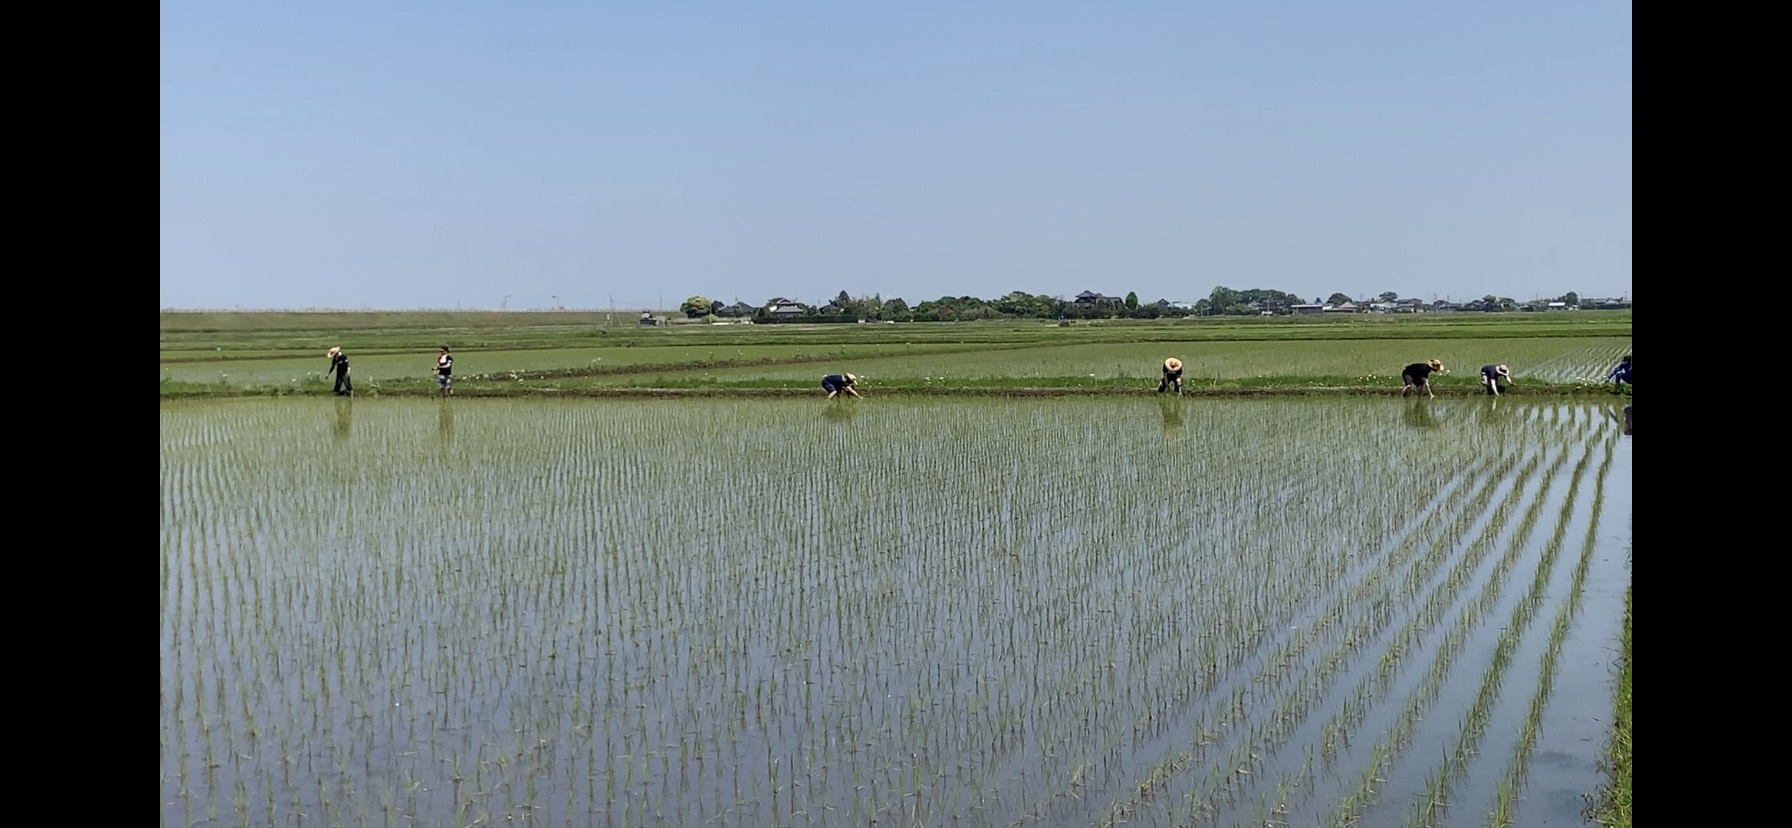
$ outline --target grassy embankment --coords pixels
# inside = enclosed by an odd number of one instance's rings
[[[1514,367],[1514,395],[1610,393],[1597,379],[1630,344],[1630,312],[1319,317],[1079,322],[1066,326],[1038,321],[837,325],[685,325],[640,329],[629,315],[567,312],[493,313],[161,314],[162,397],[328,394],[323,350],[339,344],[352,356],[357,396],[420,395],[434,392],[430,371],[436,345],[449,344],[456,355],[456,396],[775,396],[816,394],[820,373],[845,370],[860,375],[864,393],[1038,395],[1151,393],[1162,357],[1176,355],[1186,362],[1185,392],[1197,395],[1397,394],[1400,366],[1436,356],[1452,370],[1433,381],[1439,396],[1481,393],[1475,370],[1482,364],[1501,361]]]
[[[1620,651],[1621,657],[1619,671],[1614,686],[1614,719],[1606,750],[1605,771],[1609,781],[1593,802],[1589,817],[1603,828],[1631,828],[1633,823],[1632,790],[1632,588],[1626,589]]]

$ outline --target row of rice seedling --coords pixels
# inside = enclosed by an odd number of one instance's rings
[[[1395,606],[1411,608],[1427,581],[1435,583],[1430,599],[1419,609],[1414,610],[1405,627],[1381,643],[1381,658],[1364,658],[1353,672],[1359,675],[1356,692],[1343,697],[1341,711],[1320,728],[1315,721],[1305,725],[1307,739],[1324,739],[1320,758],[1330,766],[1340,751],[1347,749],[1350,730],[1359,722],[1363,710],[1386,689],[1407,648],[1416,644],[1411,638],[1413,632],[1429,626],[1428,615],[1435,615],[1441,598],[1455,597],[1461,575],[1446,576],[1441,565],[1409,572],[1401,592],[1403,599]],[[1440,565],[1446,552],[1454,553],[1458,546],[1453,540],[1481,525],[1494,526],[1490,519],[1497,513],[1512,508],[1511,501],[1529,495],[1522,483],[1536,470],[1540,457],[1533,457],[1517,474],[1516,484],[1505,488],[1507,503],[1491,503],[1488,498],[1494,487],[1490,486],[1463,508],[1455,521],[1438,533],[1429,556]],[[1456,574],[1473,566],[1491,534],[1483,532],[1479,541],[1462,554],[1454,568]],[[1384,608],[1378,611],[1384,619],[1378,635],[1365,637],[1360,644],[1364,652],[1373,652],[1381,636],[1388,636],[1386,625],[1396,617]],[[1370,677],[1381,678],[1381,685],[1373,693],[1365,692]]]
[[[572,823],[789,824],[1097,822],[1108,816],[1179,818],[1226,798],[1289,808],[1322,762],[1314,716],[1378,660],[1369,644],[1416,610],[1455,558],[1438,538],[1472,527],[1422,517],[1455,514],[1461,498],[1526,492],[1519,474],[1536,452],[1503,442],[1556,440],[1577,425],[1519,416],[1495,425],[1460,418],[1428,452],[1384,451],[1410,434],[1385,403],[1242,401],[1190,411],[1183,444],[1165,446],[1157,406],[1068,400],[1039,404],[933,401],[866,407],[844,420],[793,402],[675,404],[481,401],[357,403],[352,434],[338,438],[328,403],[259,400],[164,405],[162,479],[163,815],[252,824],[492,823],[509,817]]]
[[[858,359],[963,350],[966,346],[949,343],[880,342],[876,343],[817,343],[809,345],[704,344],[667,346],[469,350],[457,361],[456,372],[468,377],[509,372],[601,371],[659,365],[671,367],[708,363],[747,363],[764,361],[816,359]],[[161,376],[178,382],[212,382],[225,373],[233,383],[278,384],[321,376],[328,363],[319,347],[314,358],[289,356],[255,359],[240,358],[162,363]],[[365,381],[426,378],[433,374],[436,354],[432,346],[410,354],[358,354],[352,333],[331,344],[342,346],[351,358],[353,377]]]
[[[1292,719],[1292,704],[1310,704],[1317,696],[1312,691],[1315,684],[1313,677],[1290,681],[1289,677],[1302,665],[1302,658],[1314,661],[1303,669],[1325,668],[1320,674],[1337,669],[1344,652],[1355,647],[1361,631],[1344,635],[1323,663],[1303,653],[1319,633],[1335,625],[1336,613],[1352,604],[1349,599],[1339,598],[1330,611],[1315,623],[1294,626],[1299,632],[1293,639],[1283,639],[1276,652],[1253,663],[1261,667],[1255,675],[1239,672],[1223,679],[1217,693],[1225,707],[1217,711],[1217,716],[1206,720],[1207,725],[1191,735],[1195,743],[1174,762],[1165,762],[1148,770],[1148,776],[1158,783],[1169,781],[1173,771],[1193,760],[1208,741],[1218,739],[1228,727],[1244,722],[1252,739],[1263,739],[1281,732]],[[1125,817],[1155,785],[1137,785],[1141,794],[1110,806],[1109,819]],[[1266,716],[1261,712],[1271,707],[1266,703],[1284,683],[1292,685],[1273,712]],[[1234,755],[1245,757],[1253,753],[1244,742],[1236,742],[1233,749]],[[1227,682],[1235,682],[1239,695],[1229,699],[1223,693]],[[1239,777],[1233,776],[1227,783],[1232,784]],[[1367,589],[1376,585],[1372,583],[1361,587]],[[1234,762],[1234,769],[1243,766]]]
[[[1055,345],[1009,350],[853,358],[851,369],[871,384],[880,379],[936,379],[945,382],[998,378],[1060,378],[1064,377],[1129,378],[1155,383],[1162,358],[1174,355],[1185,361],[1185,382],[1273,377],[1349,377],[1398,383],[1401,369],[1412,362],[1437,357],[1458,374],[1471,376],[1483,364],[1508,363],[1521,383],[1527,376],[1554,382],[1584,375],[1602,376],[1629,347],[1628,339],[1491,338],[1487,339],[1393,340],[1343,340],[1326,342],[1264,341],[1166,342]],[[807,365],[668,370],[663,376],[700,377],[720,383],[755,380],[810,380],[820,374]],[[640,383],[641,376],[593,378],[599,384]]]
[[[1528,365],[1523,369],[1523,376],[1530,376],[1550,382],[1563,383],[1602,383],[1623,355],[1631,353],[1631,342],[1627,339],[1620,341],[1601,340],[1591,342]],[[1520,370],[1518,365],[1510,363],[1515,372]]]
[[[1571,581],[1550,629],[1548,645],[1541,657],[1537,673],[1537,687],[1530,702],[1516,745],[1511,749],[1505,771],[1499,779],[1492,807],[1486,811],[1486,824],[1492,828],[1507,828],[1514,824],[1519,796],[1527,776],[1531,754],[1535,746],[1544,712],[1553,687],[1570,622],[1580,607],[1585,581],[1593,557],[1603,504],[1603,491],[1606,474],[1612,464],[1614,444],[1608,442],[1601,467],[1595,476],[1593,501],[1579,559],[1573,572]]]
[[[1253,719],[1245,740],[1234,742],[1230,755],[1246,761],[1228,761],[1224,778],[1211,773],[1202,786],[1184,796],[1178,805],[1195,815],[1214,809],[1219,795],[1236,796],[1238,788],[1247,787],[1266,751],[1283,743],[1309,707],[1325,697],[1325,688],[1338,670],[1346,667],[1375,621],[1375,613],[1361,617],[1352,629],[1323,638],[1335,643],[1329,650],[1306,651],[1320,632],[1337,627],[1347,613],[1360,612],[1360,606],[1389,607],[1385,589],[1398,581],[1381,577],[1396,573],[1400,563],[1416,546],[1422,535],[1415,526],[1400,544],[1347,593],[1339,593],[1327,614],[1299,627],[1302,635],[1288,641],[1269,661],[1269,669],[1249,679],[1252,686],[1276,684],[1298,668],[1303,673],[1276,705],[1260,704],[1225,714],[1198,735],[1203,742],[1220,739],[1226,726],[1238,723],[1240,715]],[[1489,478],[1478,501],[1502,482],[1500,477]],[[1448,492],[1430,505],[1437,508],[1450,500]],[[1382,598],[1372,598],[1376,589],[1382,590]],[[1426,564],[1421,561],[1413,571],[1421,571]],[[1313,653],[1325,654],[1317,659]]]
[[[1348,749],[1352,730],[1360,724],[1365,711],[1392,687],[1404,657],[1417,648],[1417,636],[1432,625],[1442,603],[1453,598],[1458,589],[1459,577],[1441,577],[1442,567],[1458,546],[1457,538],[1474,534],[1476,526],[1491,525],[1492,518],[1531,493],[1523,487],[1542,459],[1535,455],[1516,472],[1516,478],[1496,478],[1481,490],[1446,530],[1437,534],[1426,557],[1436,565],[1410,571],[1404,580],[1403,601],[1385,602],[1375,611],[1383,620],[1382,633],[1363,637],[1359,648],[1366,654],[1380,648],[1380,658],[1359,660],[1342,678],[1358,675],[1355,690],[1346,695],[1329,695],[1339,711],[1321,725],[1316,719],[1302,724],[1300,731],[1309,743],[1318,742],[1320,761],[1328,768],[1336,763],[1340,752]],[[1376,640],[1388,634],[1386,624],[1395,619],[1398,607],[1414,606],[1418,590],[1428,581],[1435,582],[1428,600],[1414,610],[1400,629],[1378,645]],[[1483,531],[1478,541],[1461,554],[1452,570],[1458,572],[1474,567],[1492,535]],[[1497,503],[1489,497],[1501,488],[1505,491],[1504,500]],[[1282,810],[1288,807],[1286,799],[1279,797]]]
[[[1407,821],[1408,826],[1433,825],[1447,813],[1451,795],[1475,758],[1501,696],[1506,669],[1513,663],[1513,656],[1540,605],[1564,539],[1563,530],[1571,520],[1581,478],[1593,455],[1589,450],[1577,463],[1555,531],[1545,548],[1529,589],[1513,608],[1510,620],[1501,630],[1490,661],[1474,696],[1473,704],[1461,720],[1458,735],[1452,748],[1445,752],[1434,774],[1428,776],[1424,790],[1415,799]]]
[[[1404,655],[1392,657],[1389,678],[1377,680],[1381,686],[1409,686],[1405,701],[1349,707],[1332,726],[1347,734],[1354,725],[1385,734],[1369,751],[1378,761],[1363,769],[1356,779],[1329,793],[1321,791],[1320,801],[1332,801],[1331,823],[1350,824],[1382,799],[1383,788],[1393,762],[1415,743],[1417,729],[1431,703],[1444,693],[1444,681],[1480,619],[1488,615],[1503,589],[1506,574],[1529,547],[1529,537],[1543,507],[1547,504],[1557,472],[1572,454],[1572,444],[1555,454],[1544,475],[1542,488],[1531,494],[1531,503],[1516,523],[1490,522],[1484,525],[1454,571],[1440,583],[1396,643],[1400,651],[1429,652],[1434,656],[1421,674],[1400,668]],[[1454,610],[1456,623],[1443,631],[1434,627],[1435,621]],[[1483,555],[1502,540],[1506,551],[1488,563]],[[1561,443],[1559,436],[1550,442]]]

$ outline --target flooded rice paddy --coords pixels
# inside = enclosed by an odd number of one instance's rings
[[[161,404],[161,812],[164,825],[1465,825],[1580,825],[1578,793],[1595,791],[1630,536],[1630,444],[1610,403],[1375,399],[593,402],[589,401],[262,399]]]

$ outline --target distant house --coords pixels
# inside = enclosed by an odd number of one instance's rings
[[[1089,291],[1084,291],[1076,296],[1074,300],[1075,304],[1090,306],[1102,304],[1119,303],[1124,303],[1122,298],[1106,296],[1101,294]]]
[[[1369,307],[1370,311],[1376,313],[1391,313],[1397,311],[1398,305],[1393,302],[1378,302],[1372,303]]]
[[[1342,304],[1334,306],[1327,306],[1323,308],[1322,313],[1355,313],[1359,311],[1359,306],[1351,302],[1347,302]]]
[[[1310,304],[1297,304],[1292,306],[1292,310],[1297,314],[1321,314],[1327,307],[1322,304],[1312,303]]]
[[[755,314],[757,309],[743,302],[736,301],[734,304],[726,306],[715,312],[717,316],[728,318],[745,317],[749,317]]]
[[[1608,310],[1629,309],[1633,306],[1630,300],[1613,300],[1610,299],[1601,301],[1596,304],[1597,309]]]
[[[768,315],[777,318],[791,318],[802,315],[807,307],[804,303],[798,302],[781,297],[777,297],[768,302],[763,311]]]
[[[1547,309],[1552,311],[1559,310],[1566,310],[1570,308],[1567,303],[1562,301],[1553,301],[1546,304]]]
[[[819,313],[823,315],[838,315],[846,313],[845,309],[832,302],[830,302],[819,309]]]

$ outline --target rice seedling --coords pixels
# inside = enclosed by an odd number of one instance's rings
[[[1573,407],[1515,406],[1510,420],[1481,421],[1469,405],[1436,404],[1446,437],[1410,453],[1403,414],[1379,400],[1237,400],[1190,407],[1181,444],[1162,442],[1159,406],[1077,399],[1025,404],[927,399],[870,407],[841,422],[798,402],[622,403],[456,400],[453,450],[442,451],[435,401],[359,401],[348,441],[336,443],[332,409],[301,399],[165,404],[162,417],[162,785],[168,822],[214,807],[250,824],[470,824],[517,819],[575,824],[1166,824],[1295,823],[1310,803],[1373,803],[1480,618],[1493,612],[1590,420]],[[1581,519],[1586,500],[1569,498],[1556,520]],[[1555,664],[1527,659],[1506,672]]]

